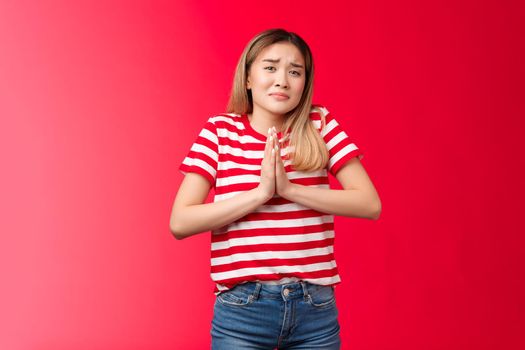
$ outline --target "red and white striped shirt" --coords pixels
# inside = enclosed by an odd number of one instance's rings
[[[271,284],[302,280],[321,285],[335,285],[341,282],[334,255],[334,216],[317,211],[275,195],[274,197],[251,213],[226,226],[212,231],[211,240],[211,277],[215,284],[214,294],[233,288],[236,284],[254,281]],[[246,114],[225,113],[210,117],[204,126],[179,168],[182,173],[195,172],[205,177],[215,189],[214,203],[258,187],[261,167],[267,137],[253,129]],[[280,150],[288,177],[292,183],[329,189],[328,170],[333,176],[350,159],[357,156],[361,159],[364,155],[324,106],[312,105],[310,118],[322,136],[329,151],[329,162],[326,168],[312,172],[295,171],[286,157],[289,147]],[[325,116],[326,127],[321,131],[321,115]]]

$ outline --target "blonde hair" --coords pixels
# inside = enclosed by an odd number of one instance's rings
[[[289,42],[296,46],[302,54],[305,62],[305,85],[299,104],[291,111],[286,114],[283,126],[283,134],[289,136],[289,157],[295,170],[300,171],[313,171],[325,168],[329,159],[329,155],[327,147],[319,132],[311,121],[310,116],[312,105],[314,70],[313,58],[310,49],[304,40],[296,34],[282,29],[278,28],[264,31],[252,38],[245,48],[237,64],[231,93],[227,108],[227,113],[245,114],[253,112],[253,103],[251,93],[246,86],[248,72],[252,64],[263,49],[277,42]],[[321,110],[321,131],[325,125],[325,117]]]

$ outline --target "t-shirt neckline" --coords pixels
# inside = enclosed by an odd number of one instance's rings
[[[260,133],[253,128],[250,123],[247,113],[243,113],[241,116],[242,121],[245,126],[247,132],[251,135],[259,140],[266,142],[267,138],[267,136]],[[280,140],[282,137],[282,133],[277,131],[277,135]]]

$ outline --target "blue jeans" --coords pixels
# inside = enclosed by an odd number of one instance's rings
[[[266,350],[281,349],[340,349],[340,340],[338,314],[335,297],[335,290],[333,286],[322,286],[303,281],[299,281],[282,285],[271,285],[252,282],[237,285],[232,289],[222,292],[216,296],[211,332],[213,350],[226,350],[262,349]]]

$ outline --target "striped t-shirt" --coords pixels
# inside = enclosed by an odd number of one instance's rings
[[[257,281],[263,283],[281,283],[300,280],[321,285],[335,285],[341,282],[334,255],[334,216],[320,212],[282,198],[278,194],[249,214],[228,225],[212,231],[211,240],[211,278],[215,283],[214,294],[218,294],[240,283]],[[215,189],[214,203],[258,187],[262,160],[267,137],[253,129],[246,114],[224,113],[210,117],[205,124],[179,168],[182,173],[195,172],[205,177]],[[310,118],[325,141],[330,157],[326,168],[312,172],[295,171],[286,157],[289,147],[281,148],[286,174],[292,183],[329,189],[328,170],[333,176],[350,159],[358,155],[361,160],[363,153],[324,106],[312,105]],[[325,117],[325,128],[321,130],[321,116]]]

